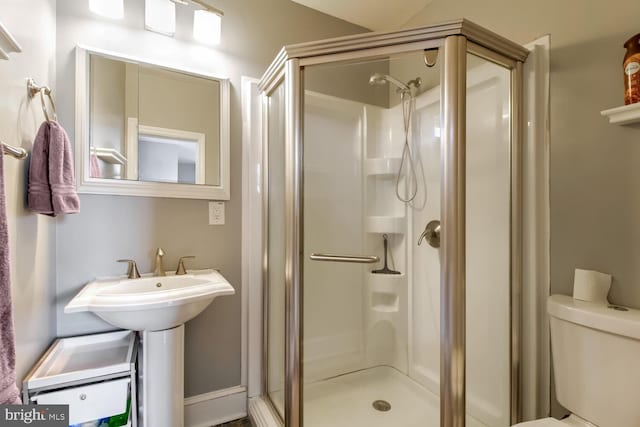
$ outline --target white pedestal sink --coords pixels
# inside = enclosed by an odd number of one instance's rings
[[[221,274],[214,270],[197,270],[185,275],[169,275],[161,277],[144,276],[139,279],[107,279],[94,281],[85,286],[65,307],[64,313],[93,312],[107,322],[119,328],[140,331],[142,335],[141,375],[142,383],[142,400],[141,427],[182,427],[184,423],[184,323],[201,313],[217,296],[235,294],[234,289]]]

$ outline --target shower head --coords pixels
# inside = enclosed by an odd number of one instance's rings
[[[410,87],[406,84],[400,81],[389,75],[379,73],[375,73],[370,76],[369,80],[369,84],[373,86],[381,86],[387,83],[393,84],[402,92],[406,92],[410,90]]]

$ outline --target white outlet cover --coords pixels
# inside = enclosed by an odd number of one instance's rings
[[[209,225],[225,225],[225,202],[219,202],[209,201]]]

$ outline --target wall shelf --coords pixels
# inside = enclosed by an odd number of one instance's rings
[[[602,111],[601,115],[608,117],[610,124],[627,125],[640,123],[640,103],[636,103]]]
[[[400,166],[401,158],[373,158],[366,160],[365,167],[366,175],[371,176],[395,176],[398,172]]]
[[[372,292],[371,297],[371,310],[381,313],[397,313],[399,310],[399,296],[393,293],[379,292]]]
[[[371,291],[380,292],[386,292],[390,293],[397,292],[405,285],[406,279],[406,275],[404,274],[395,275],[385,274],[374,274],[370,272],[367,278],[368,287],[369,287]]]
[[[405,217],[385,216],[368,216],[366,220],[366,231],[371,233],[405,234]]]

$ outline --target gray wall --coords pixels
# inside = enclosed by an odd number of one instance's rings
[[[55,336],[54,294],[55,290],[55,222],[53,218],[33,214],[25,208],[27,160],[17,160],[4,155],[4,183],[6,194],[8,224],[9,228],[13,305],[16,338],[17,378],[19,382]],[[47,0],[3,0],[0,4],[0,20],[18,40],[23,49],[23,53],[10,55],[10,61],[0,61],[0,140],[30,150],[32,141],[44,117],[38,99],[30,101],[26,93],[26,79],[32,77],[42,84],[55,85],[55,44],[52,36],[55,32],[55,1]],[[30,22],[25,22],[27,16]]]
[[[241,184],[241,134],[240,79],[242,75],[260,77],[281,46],[285,44],[360,32],[366,30],[285,0],[246,1],[215,3],[225,11],[221,46],[212,49],[195,44],[190,38],[191,14],[185,8],[178,8],[178,34],[172,39],[144,30],[143,0],[125,1],[125,21],[114,22],[90,15],[86,2],[75,0],[57,0],[57,38],[58,108],[60,119],[73,140],[74,132],[74,48],[77,43],[134,55],[142,55],[176,65],[229,76],[232,84],[231,103],[231,200],[226,205],[226,226],[208,226],[207,201],[83,195],[81,213],[61,218],[57,224],[57,322],[59,335],[71,335],[106,330],[110,327],[92,315],[66,315],[61,311],[71,297],[92,277],[124,273],[124,266],[114,263],[117,258],[135,258],[142,272],[151,270],[155,247],[163,246],[167,269],[175,268],[179,255],[196,255],[192,267],[218,267],[238,292],[235,296],[219,298],[201,315],[187,324],[185,356],[186,374],[185,395],[190,396],[240,384],[241,310],[240,302]]]

